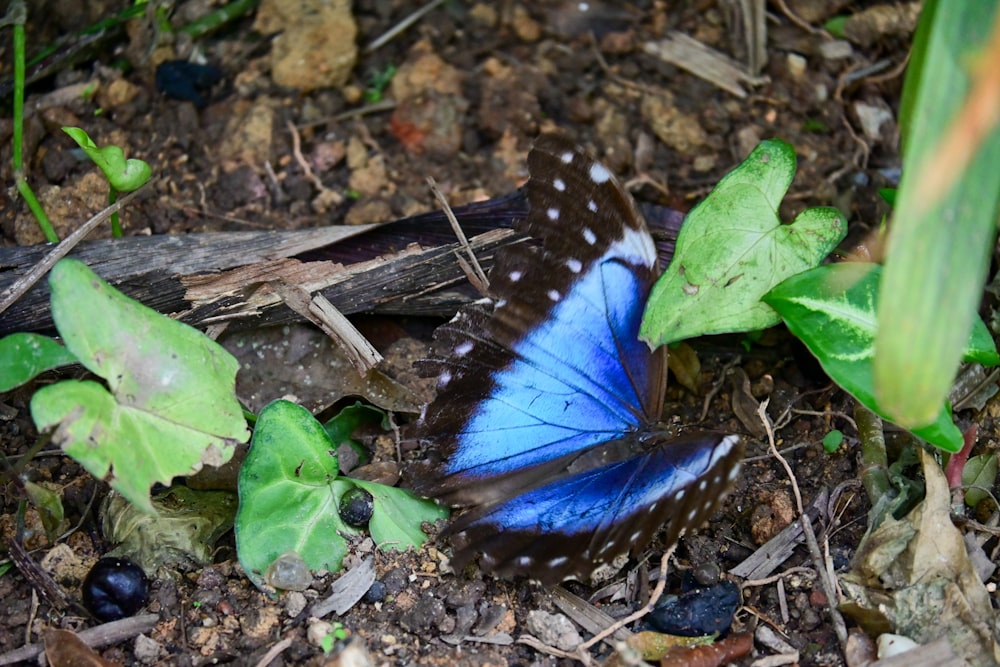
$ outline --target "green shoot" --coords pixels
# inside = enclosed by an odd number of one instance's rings
[[[117,146],[98,147],[83,129],[72,127],[63,127],[63,131],[70,136],[101,170],[109,182],[109,205],[115,203],[119,192],[130,192],[144,185],[151,178],[152,171],[147,162],[135,158],[125,159],[123,150]],[[111,218],[113,237],[119,238],[123,235],[117,211]]]
[[[388,65],[383,71],[374,73],[371,78],[369,86],[365,90],[363,96],[366,103],[373,104],[380,102],[383,98],[384,92],[397,72],[397,68],[392,65]]]
[[[13,24],[14,41],[13,48],[14,71],[13,112],[13,132],[12,161],[16,188],[27,204],[48,242],[53,243],[60,241],[48,217],[27,181],[24,169],[23,154],[23,123],[25,80],[25,34],[24,27],[27,16],[24,0],[13,0],[4,21]]]

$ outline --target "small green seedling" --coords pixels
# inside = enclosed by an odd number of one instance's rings
[[[362,535],[361,530],[350,526],[341,519],[338,510],[341,497],[352,488],[362,488],[374,498],[374,510],[367,528],[379,549],[399,550],[420,546],[427,539],[420,527],[423,522],[433,522],[447,517],[448,511],[435,503],[415,498],[405,490],[341,476],[335,446],[326,429],[305,408],[284,400],[277,400],[266,406],[259,414],[248,454],[241,468],[239,482],[240,503],[235,525],[238,558],[249,578],[259,587],[264,587],[264,574],[271,563],[287,552],[296,552],[312,570],[339,571],[348,550],[347,537]]]
[[[109,204],[115,203],[119,192],[130,192],[142,186],[151,178],[152,170],[147,162],[134,158],[126,159],[121,148],[113,145],[102,148],[98,147],[83,129],[72,127],[62,127],[63,131],[70,136],[101,170],[110,184]],[[123,236],[118,213],[114,213],[111,218],[113,235],[117,238]]]
[[[389,65],[382,71],[372,75],[369,86],[364,91],[364,99],[367,104],[374,104],[383,100],[384,92],[397,72],[397,68],[393,65]]]
[[[822,443],[825,451],[829,454],[835,453],[839,448],[843,442],[844,436],[840,430],[835,429],[828,432],[823,438]]]
[[[712,193],[689,214],[678,236],[673,261],[651,291],[639,335],[654,347],[701,335],[764,329],[781,321],[777,313],[760,298],[785,278],[818,265],[846,235],[846,221],[836,208],[812,208],[801,213],[792,224],[784,225],[778,216],[778,207],[795,174],[796,160],[793,148],[781,140],[768,140],[759,145],[744,162],[721,180]]]
[[[26,381],[39,371],[76,361],[106,381],[64,380],[41,388],[31,399],[31,414],[40,432],[51,428],[53,440],[95,477],[105,480],[138,508],[153,513],[148,491],[156,481],[168,485],[175,476],[194,474],[203,464],[220,465],[231,457],[235,444],[246,441],[249,434],[234,388],[238,362],[221,347],[195,329],[164,316],[117,292],[79,260],[63,259],[53,268],[50,278],[52,316],[66,347],[37,335],[15,334],[0,341],[0,368],[13,369],[15,380]]]

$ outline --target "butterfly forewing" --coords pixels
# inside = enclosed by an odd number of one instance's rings
[[[528,158],[531,175],[527,187],[530,210],[524,229],[543,240],[543,249],[519,245],[500,255],[490,277],[496,305],[489,316],[485,304],[462,314],[439,332],[433,369],[439,373],[438,396],[425,413],[420,436],[435,445],[445,459],[442,465],[414,482],[415,489],[457,504],[483,504],[512,489],[532,487],[567,457],[633,429],[659,415],[664,369],[661,353],[652,353],[637,337],[643,305],[657,273],[655,248],[644,224],[618,183],[604,167],[588,158],[563,139],[550,136],[539,141]],[[569,229],[576,239],[565,238]]]

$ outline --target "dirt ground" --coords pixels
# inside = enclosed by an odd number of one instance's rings
[[[30,85],[25,141],[29,180],[62,236],[105,205],[106,187],[59,127],[83,126],[99,145],[116,144],[152,165],[155,182],[122,216],[129,235],[284,229],[387,221],[436,208],[425,179],[432,176],[453,205],[509,193],[525,181],[525,154],[539,132],[560,127],[589,148],[626,181],[635,198],[687,211],[761,140],[778,136],[795,146],[800,168],[781,212],[786,221],[809,205],[836,205],[850,221],[847,251],[881,222],[886,210],[877,190],[895,185],[900,167],[895,119],[916,9],[898,4],[839,40],[821,31],[824,21],[839,13],[858,14],[875,3],[837,1],[769,3],[760,76],[727,91],[648,52],[647,46],[677,32],[731,57],[742,70],[751,59],[741,3],[720,1],[592,3],[586,13],[575,2],[445,2],[379,48],[366,48],[417,8],[419,3],[390,0],[320,3],[270,2],[198,40],[156,32],[154,22],[141,17],[63,70]],[[447,545],[432,542],[416,554],[373,552],[377,588],[345,613],[325,620],[343,625],[347,636],[327,655],[316,644],[317,622],[300,614],[310,601],[327,597],[336,575],[322,575],[305,591],[270,599],[252,587],[236,561],[231,535],[220,543],[213,566],[159,573],[147,611],[159,616],[153,630],[101,649],[104,659],[123,664],[257,664],[277,645],[271,666],[364,664],[413,665],[572,665],[517,639],[544,631],[531,612],[559,613],[550,591],[525,581],[501,581],[471,570],[460,577],[443,570]],[[672,383],[666,406],[679,424],[698,423],[706,396],[712,397],[702,426],[743,434],[749,442],[744,475],[712,523],[681,544],[667,589],[677,591],[681,572],[725,573],[795,518],[789,481],[760,436],[732,408],[741,398],[770,399],[770,411],[807,506],[822,493],[833,493],[835,509],[819,529],[836,569],[845,569],[864,530],[867,502],[858,488],[852,400],[815,372],[780,331],[747,352],[735,336],[694,343],[702,364],[697,395]],[[805,572],[745,589],[735,628],[749,632],[768,624],[799,652],[802,665],[844,665],[817,579]],[[106,488],[64,456],[37,456],[26,473],[61,489],[68,525],[81,527],[63,542],[85,566],[107,550],[94,509]],[[40,599],[17,569],[0,576],[0,655],[39,639],[44,628],[83,629],[94,622]],[[29,7],[28,53],[127,7],[125,2],[40,0]],[[617,618],[638,606],[663,551],[654,543],[646,563],[632,563],[605,587],[568,583],[566,588]],[[0,228],[4,245],[28,245],[43,240],[12,186],[9,99],[0,126],[0,177],[6,185]],[[220,70],[221,81],[200,91],[202,106],[158,92],[153,71],[161,61],[194,57]],[[391,368],[405,368],[426,349],[431,325],[372,318],[365,331],[377,329]],[[15,458],[37,438],[26,409],[29,392],[0,395],[2,453]],[[170,2],[176,28],[220,5],[208,0]],[[6,538],[14,531],[19,497],[7,484],[0,523]],[[52,549],[28,512],[31,558],[40,562]],[[820,440],[833,428],[845,431],[845,445],[826,455]],[[780,568],[813,567],[804,546]],[[9,28],[0,50],[3,77],[11,73]],[[281,30],[290,34],[306,15],[306,32],[284,39],[268,36]],[[356,567],[372,549],[360,542],[348,563]],[[400,337],[422,330],[420,346],[400,345]],[[58,581],[72,598],[79,594],[71,574]],[[749,391],[725,369],[743,369]],[[613,649],[599,644],[591,654],[600,661]],[[322,26],[318,44],[307,29]],[[758,643],[754,656],[774,653]]]

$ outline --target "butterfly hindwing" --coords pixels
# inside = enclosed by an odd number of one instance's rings
[[[704,435],[664,441],[645,453],[558,479],[504,502],[462,516],[449,529],[455,551],[453,561],[458,568],[480,551],[484,568],[505,576],[526,575],[549,585],[571,577],[585,579],[598,567],[647,544],[662,526],[666,526],[665,542],[674,543],[684,528],[699,526],[715,511],[738,473],[742,452],[737,436]]]

